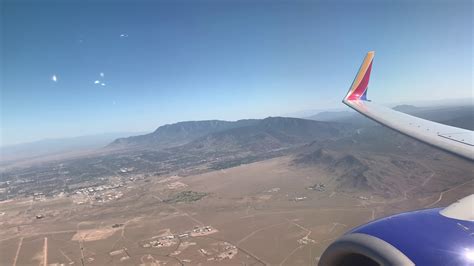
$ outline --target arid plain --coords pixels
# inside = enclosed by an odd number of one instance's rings
[[[471,176],[450,176],[441,163],[438,169],[432,169],[436,174],[428,173],[420,179],[418,186],[408,187],[400,181],[401,194],[390,198],[378,196],[365,192],[340,192],[331,185],[331,173],[319,167],[294,167],[291,156],[287,156],[197,175],[182,177],[176,176],[158,181],[141,181],[129,186],[122,199],[113,202],[100,204],[76,204],[68,197],[36,201],[32,199],[5,201],[0,204],[1,238],[1,265],[95,265],[114,264],[171,265],[190,264],[309,265],[315,262],[329,243],[345,232],[356,226],[383,216],[403,211],[426,207],[444,206],[474,191],[474,183]],[[190,202],[168,203],[164,199],[182,191],[196,191],[208,193],[201,200]],[[167,246],[146,246],[149,242],[170,235],[176,236]],[[214,232],[197,236],[183,235],[197,227],[210,226]],[[459,171],[469,171],[471,166],[460,159],[456,159]],[[321,191],[308,189],[315,184],[327,184]],[[34,216],[39,213],[45,216],[40,220]]]
[[[338,237],[355,227],[384,216],[416,209],[446,206],[474,191],[473,163],[438,150],[381,127],[372,125],[357,127],[345,124],[316,122],[302,119],[272,118],[255,122],[244,121],[245,126],[216,131],[167,149],[113,149],[70,159],[44,161],[3,169],[0,189],[0,265],[274,265],[314,265],[328,245]],[[122,145],[135,139],[118,141]],[[178,125],[181,133],[187,125]]]

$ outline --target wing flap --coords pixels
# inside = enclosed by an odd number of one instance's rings
[[[451,132],[453,133],[449,133],[439,134],[440,137],[446,138],[450,140],[462,143],[470,146],[474,146],[474,133],[473,135],[471,131],[471,134],[464,132]]]

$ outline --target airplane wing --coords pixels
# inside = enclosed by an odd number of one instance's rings
[[[375,121],[399,132],[431,145],[461,156],[470,160],[474,160],[474,131],[458,128],[415,117],[383,106],[378,105],[371,101],[367,100],[367,92],[374,55],[374,51],[370,51],[366,56],[353,83],[343,101],[347,105],[367,117]]]

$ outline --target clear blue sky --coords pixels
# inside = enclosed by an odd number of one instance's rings
[[[6,0],[1,3],[2,44],[1,73],[1,115],[2,145],[52,138],[120,131],[150,131],[162,124],[186,120],[259,118],[307,109],[342,107],[340,100],[349,87],[366,52],[374,49],[376,53],[368,97],[381,102],[402,102],[408,100],[463,98],[472,97],[472,2],[467,1],[273,1],[40,1]]]

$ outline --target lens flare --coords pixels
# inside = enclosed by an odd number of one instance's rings
[[[470,262],[474,262],[474,250],[469,250],[471,249],[466,248],[464,254],[465,258]]]

